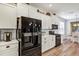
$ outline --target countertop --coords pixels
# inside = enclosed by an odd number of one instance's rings
[[[1,41],[0,44],[0,46],[11,44],[18,43],[18,40],[10,40],[12,41],[4,42],[6,41]]]

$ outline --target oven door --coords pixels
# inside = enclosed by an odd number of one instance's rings
[[[23,50],[27,50],[33,47],[33,43],[32,34],[30,33],[24,33],[24,35],[22,37],[22,46]]]

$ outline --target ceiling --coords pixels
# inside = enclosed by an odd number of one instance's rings
[[[58,16],[67,20],[78,18],[79,18],[79,3],[31,3],[31,5],[37,7],[45,9],[52,12],[52,13],[56,13]]]

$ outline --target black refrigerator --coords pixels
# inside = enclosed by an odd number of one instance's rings
[[[42,21],[37,19],[27,17],[21,16],[22,17],[18,17],[17,20],[17,38],[19,41],[19,55],[22,56],[41,56],[41,29]]]

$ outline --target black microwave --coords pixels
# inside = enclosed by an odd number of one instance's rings
[[[58,25],[54,24],[52,24],[52,29],[58,29]]]

